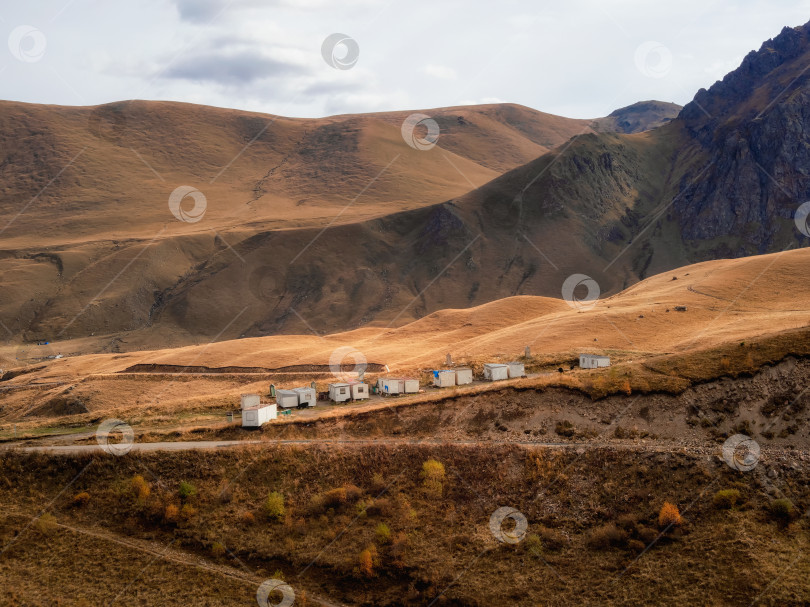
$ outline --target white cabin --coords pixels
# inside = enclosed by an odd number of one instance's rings
[[[369,394],[369,389],[368,385],[362,382],[354,382],[350,384],[351,390],[351,398],[354,400],[368,399],[370,395]]]
[[[299,394],[294,390],[288,390],[276,389],[276,402],[279,407],[286,408],[291,408],[298,407],[299,403]]]
[[[404,381],[398,378],[379,378],[378,383],[380,392],[385,395],[398,394],[404,391],[405,388]]]
[[[455,386],[456,382],[456,374],[454,370],[433,370],[433,384],[437,387],[446,387]]]
[[[402,380],[403,384],[403,392],[408,394],[415,393],[419,393],[419,380],[412,378],[406,378]]]
[[[310,387],[299,387],[292,390],[294,392],[298,394],[298,407],[312,407],[316,406],[317,394],[315,389]]]
[[[525,368],[524,363],[515,361],[507,363],[508,370],[508,374],[509,378],[513,378],[526,377]]]
[[[242,409],[242,427],[246,427],[257,428],[270,421],[277,418],[277,408],[276,404],[268,404],[264,405],[253,406]]]
[[[335,402],[344,402],[350,400],[352,396],[351,391],[351,385],[347,383],[331,383],[329,386],[329,399]]]
[[[491,381],[495,381],[508,379],[509,375],[508,367],[506,364],[494,363],[486,363],[484,366],[484,379]]]
[[[472,369],[468,368],[459,368],[455,370],[456,378],[456,384],[460,386],[460,385],[471,384],[473,380],[473,374]]]
[[[591,369],[610,366],[610,358],[607,356],[591,354],[580,354],[579,361],[579,366],[582,368]]]

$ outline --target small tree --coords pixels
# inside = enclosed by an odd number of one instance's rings
[[[185,481],[181,481],[179,487],[179,496],[182,501],[186,501],[197,494],[197,490],[195,486],[190,483]]]
[[[168,523],[174,524],[178,522],[179,518],[180,510],[178,506],[174,504],[169,504],[166,508],[164,514],[164,520]]]
[[[371,577],[375,574],[373,570],[374,564],[374,559],[376,556],[376,549],[370,545],[359,554],[359,570],[361,574],[367,577]]]
[[[144,502],[149,496],[151,492],[151,488],[149,484],[142,475],[135,475],[130,482],[131,489],[134,492],[135,498],[138,502]]]
[[[443,495],[443,489],[445,478],[445,468],[443,464],[432,457],[423,463],[421,475],[425,489],[432,495],[439,496]]]
[[[266,515],[273,520],[279,520],[285,515],[286,511],[284,503],[284,496],[278,492],[274,491],[267,496],[264,505],[264,510]]]
[[[659,513],[658,522],[659,526],[662,527],[676,526],[682,524],[682,519],[677,506],[669,502],[665,502],[661,508]]]

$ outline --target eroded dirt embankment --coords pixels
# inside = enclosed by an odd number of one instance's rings
[[[261,436],[276,438],[312,438],[409,436],[448,439],[567,441],[586,441],[616,439],[640,439],[675,441],[685,444],[706,443],[738,432],[749,435],[764,444],[808,446],[808,406],[810,399],[810,361],[789,358],[776,365],[764,368],[753,377],[725,378],[690,388],[680,395],[658,394],[636,394],[613,396],[595,401],[581,392],[562,388],[518,390],[511,388],[474,396],[466,396],[414,405],[399,404],[393,397],[388,408],[334,418],[265,425]],[[218,436],[238,438],[246,433],[242,429],[230,428]]]

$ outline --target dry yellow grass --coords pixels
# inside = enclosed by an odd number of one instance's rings
[[[115,412],[130,418],[198,416],[237,404],[240,392],[266,393],[271,381],[280,386],[304,384],[315,378],[321,390],[333,378],[329,372],[330,359],[337,348],[352,348],[370,363],[387,366],[393,374],[419,375],[422,370],[443,366],[447,351],[457,363],[470,364],[477,372],[487,360],[512,360],[522,355],[525,344],[533,348],[528,370],[553,371],[574,361],[579,352],[610,353],[614,366],[605,372],[550,375],[515,383],[528,387],[555,384],[581,388],[596,397],[615,392],[681,391],[693,381],[753,371],[788,354],[807,355],[804,329],[810,321],[810,309],[805,269],[810,258],[810,250],[804,249],[774,255],[702,263],[655,276],[585,310],[573,309],[561,300],[523,295],[464,310],[443,310],[396,329],[367,328],[320,337],[312,335],[264,337],[153,351],[81,355],[33,365],[34,371],[5,382],[3,387],[30,386],[0,393],[7,414],[19,418],[52,398],[75,398],[91,403],[91,412],[78,420]],[[316,365],[320,373],[290,373],[191,375],[118,374],[135,364],[192,365],[199,367],[261,367],[269,370],[296,365]],[[0,348],[3,364],[13,366],[11,347]],[[486,385],[457,389],[457,395],[488,389]],[[421,398],[442,399],[451,394],[444,391]],[[65,342],[50,347],[56,349],[82,345]],[[687,312],[675,312],[675,306],[687,306]],[[353,364],[354,356],[347,356],[343,363]],[[32,386],[47,382],[62,382],[56,385]]]

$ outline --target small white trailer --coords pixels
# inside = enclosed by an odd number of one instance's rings
[[[508,367],[506,364],[494,363],[486,363],[483,368],[484,372],[484,379],[491,381],[495,381],[508,379]]]
[[[276,389],[276,402],[279,407],[286,408],[291,408],[298,407],[299,401],[299,394],[294,390],[288,390]]]
[[[310,387],[299,387],[292,390],[298,394],[298,407],[312,407],[316,406],[317,394],[315,389]]]
[[[472,369],[468,368],[459,368],[455,370],[456,378],[456,384],[460,386],[461,385],[471,384],[473,380],[473,374]]]
[[[277,408],[276,404],[268,404],[264,405],[252,406],[242,409],[242,427],[257,428],[270,421],[277,418]]]
[[[403,392],[407,394],[413,394],[419,392],[419,380],[414,378],[406,378],[402,380],[403,382]]]
[[[380,378],[378,383],[381,394],[387,395],[398,394],[404,391],[405,388],[403,380],[398,378]]]
[[[351,386],[347,383],[331,383],[329,386],[329,399],[335,402],[344,402],[351,399]]]
[[[433,384],[437,387],[448,387],[455,386],[456,382],[456,374],[454,370],[433,370]]]
[[[610,366],[610,358],[607,356],[591,354],[580,354],[579,361],[579,366],[582,368],[591,369]]]
[[[526,377],[525,368],[525,364],[517,361],[512,361],[507,364],[508,370],[508,374],[509,378],[513,378]]]
[[[369,389],[368,385],[362,382],[353,382],[350,384],[351,390],[351,398],[354,400],[369,399]]]

